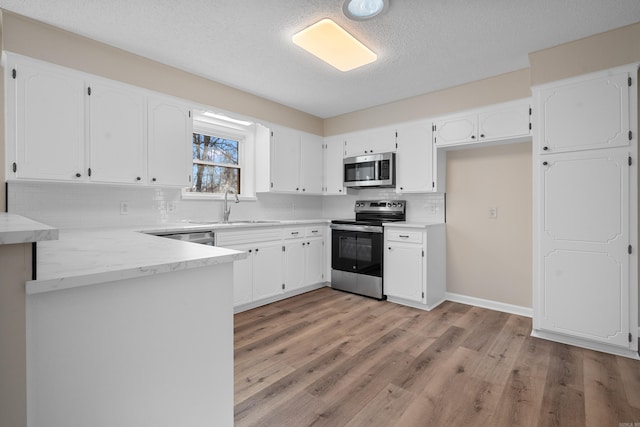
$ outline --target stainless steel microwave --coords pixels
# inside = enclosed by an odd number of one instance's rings
[[[344,187],[395,187],[395,153],[392,152],[344,158]]]

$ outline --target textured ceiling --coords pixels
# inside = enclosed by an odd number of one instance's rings
[[[640,21],[640,0],[392,0],[386,13],[369,22],[350,21],[342,15],[342,0],[34,0],[0,0],[1,8],[56,26],[321,117],[326,118],[528,67],[528,53]],[[290,41],[294,33],[325,17],[332,18],[378,54],[379,61],[347,73],[340,72],[302,50]]]

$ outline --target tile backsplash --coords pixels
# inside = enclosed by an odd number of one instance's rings
[[[11,181],[8,185],[8,211],[60,228],[71,228],[152,225],[185,220],[218,221],[222,220],[223,200],[191,200],[182,198],[180,188],[141,187],[101,184],[68,183],[33,181]],[[391,189],[377,189],[355,190],[349,189],[347,196],[306,196],[264,193],[258,194],[255,200],[241,200],[239,204],[231,203],[231,219],[311,219],[354,218],[354,201],[362,199],[374,199],[407,200],[407,220],[412,221],[444,221],[445,200],[443,194],[397,194]]]

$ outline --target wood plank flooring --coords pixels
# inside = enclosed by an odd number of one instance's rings
[[[577,426],[618,427],[624,423],[640,423],[640,362],[530,337],[532,319],[460,304],[448,302],[429,312],[324,288],[235,315],[235,426]]]

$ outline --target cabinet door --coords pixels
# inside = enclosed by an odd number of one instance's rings
[[[43,67],[28,63],[22,63],[16,66],[15,90],[16,129],[15,140],[6,142],[15,144],[17,169],[16,178],[28,178],[62,180],[77,180],[86,178],[84,165],[85,121],[85,82],[80,78],[66,74],[53,68]]]
[[[484,140],[497,140],[529,135],[530,133],[530,124],[529,103],[522,103],[520,104],[512,105],[485,112],[479,114],[478,123],[478,138],[480,142]]]
[[[541,153],[551,153],[610,147],[626,146],[630,144],[629,136],[630,126],[628,72],[621,72],[616,74],[595,78],[591,78],[542,90],[538,93],[537,104],[539,109],[540,147]]]
[[[253,275],[254,279],[253,290],[253,297],[255,301],[277,295],[282,294],[283,276],[283,259],[282,244],[279,242],[275,243],[266,243],[254,245],[253,266]]]
[[[307,285],[317,284],[323,282],[324,278],[324,250],[323,239],[319,238],[306,240],[305,253],[305,259],[304,263],[305,267],[305,278],[304,283]]]
[[[229,246],[230,249],[248,252],[248,257],[244,259],[233,262],[233,274],[234,306],[237,306],[253,302],[253,256],[254,252],[253,248],[245,245],[241,245],[239,246]]]
[[[477,136],[478,117],[476,113],[464,116],[458,116],[444,119],[434,123],[433,143],[437,146],[444,146],[453,145],[477,141]]]
[[[600,151],[587,151],[544,157],[540,162],[540,225],[539,284],[535,307],[537,328],[622,347],[629,347],[628,335],[630,331],[629,284],[629,177],[628,154],[624,149]]]
[[[433,191],[432,167],[432,128],[430,123],[413,123],[398,128],[397,135],[398,146],[396,158],[396,191],[401,192],[429,192]]]
[[[290,291],[298,289],[305,285],[305,256],[306,242],[302,240],[292,240],[285,243],[284,264],[285,290]]]
[[[344,186],[343,168],[344,150],[344,138],[340,137],[336,138],[325,138],[324,167],[324,194],[341,195],[346,195],[346,190]]]
[[[323,185],[323,138],[319,136],[310,134],[302,133],[300,143],[301,158],[300,165],[300,190],[304,193],[321,194]]]
[[[395,128],[382,128],[380,129],[368,130],[351,134],[346,137],[345,152],[345,157],[391,152],[396,150]]]
[[[286,128],[274,127],[272,129],[271,160],[272,164],[271,171],[271,190],[277,192],[296,192],[300,190],[299,175],[301,157],[300,152],[300,133],[294,130]]]
[[[144,183],[146,161],[144,148],[145,144],[145,112],[144,97],[130,88],[93,82],[91,86],[91,94],[89,98],[90,110],[90,164],[92,181],[124,183]]]
[[[153,96],[148,98],[148,142],[147,146],[148,154],[148,183],[166,186],[176,186],[185,187],[190,185],[192,166],[192,120],[188,106],[170,98]]]
[[[387,242],[384,261],[384,293],[388,296],[402,298],[408,300],[425,303],[425,280],[423,246],[421,245],[396,243],[397,242]]]

